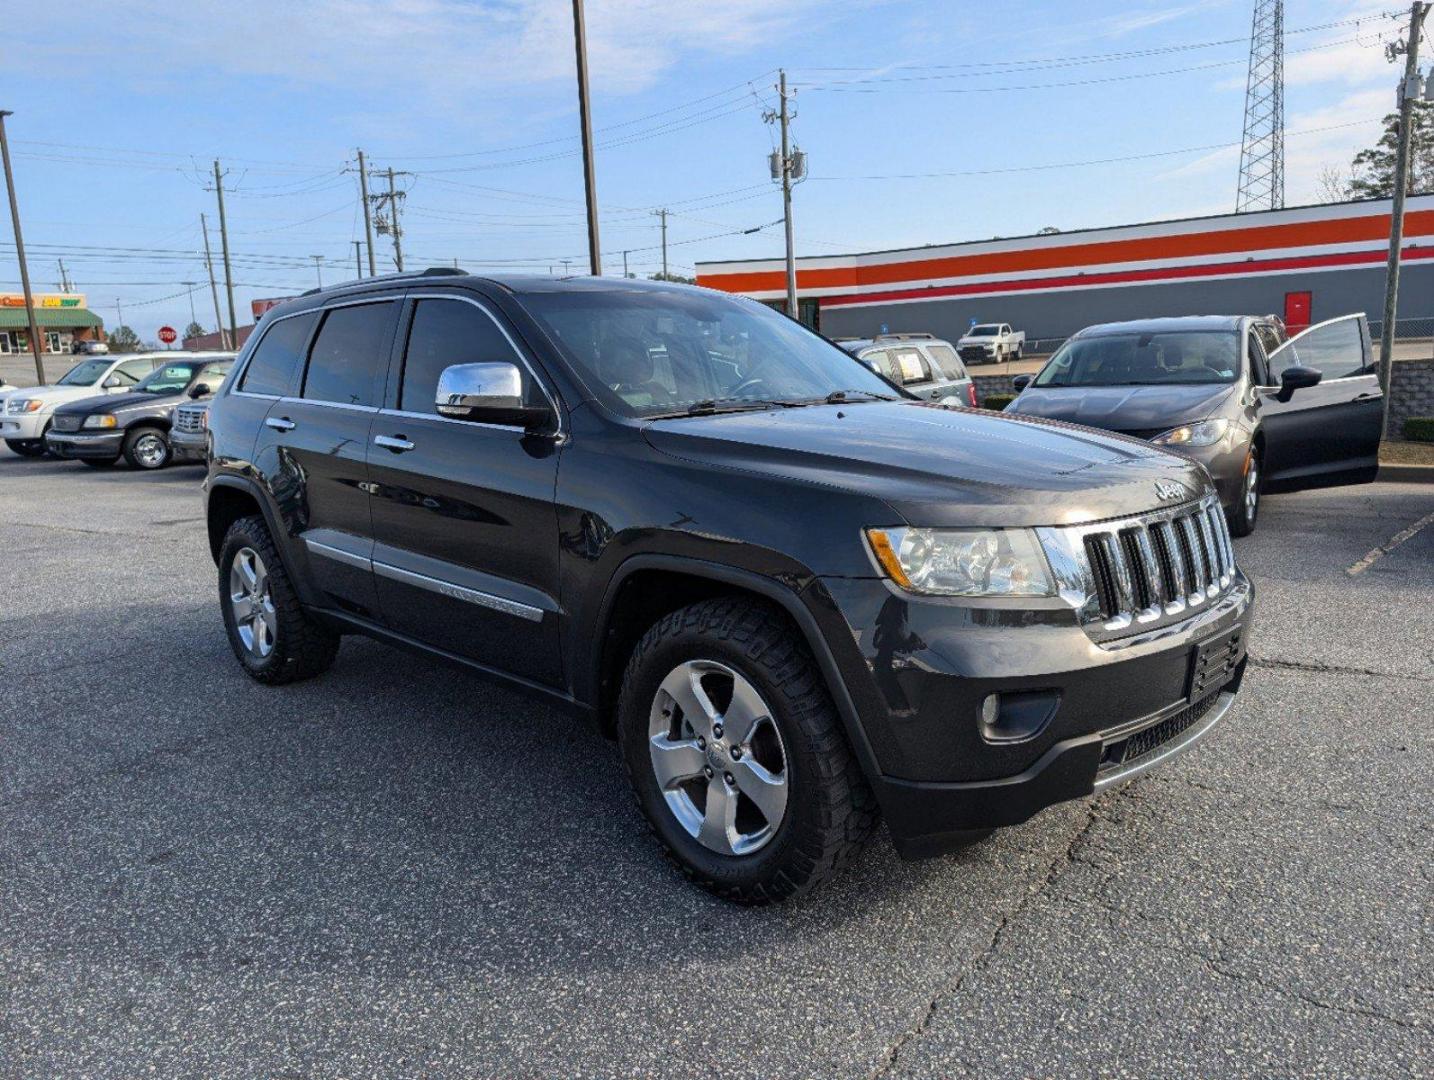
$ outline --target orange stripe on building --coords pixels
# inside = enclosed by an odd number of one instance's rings
[[[1391,221],[1388,213],[1362,217],[1149,236],[1124,240],[1100,241],[976,254],[827,268],[798,268],[799,289],[853,289],[862,286],[1137,262],[1387,240]],[[700,285],[737,293],[781,291],[785,288],[785,271],[779,270],[702,274]],[[1406,212],[1405,236],[1434,236],[1434,209]]]

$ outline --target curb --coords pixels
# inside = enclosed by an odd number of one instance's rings
[[[1379,463],[1376,480],[1382,482],[1413,483],[1434,483],[1434,465],[1389,463]]]

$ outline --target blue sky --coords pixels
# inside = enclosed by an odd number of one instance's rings
[[[77,288],[112,327],[117,311],[148,341],[162,324],[190,321],[189,282],[205,281],[198,217],[216,209],[204,180],[217,155],[228,171],[231,243],[242,323],[251,299],[312,288],[320,255],[325,283],[354,276],[352,240],[362,238],[353,150],[361,146],[375,166],[413,173],[399,185],[407,191],[404,246],[408,267],[457,261],[468,269],[585,267],[569,0],[80,0],[8,21],[0,45],[0,107],[15,111],[9,122],[32,277],[38,290],[54,289],[62,256]],[[669,257],[686,274],[698,259],[757,258],[781,254],[780,196],[766,173],[774,130],[762,122],[780,66],[797,89],[795,134],[812,176],[796,190],[794,214],[800,256],[1218,213],[1233,209],[1251,8],[1250,1],[588,0],[588,24],[606,272],[659,268],[657,207],[669,206]],[[1399,5],[1364,0],[1288,0],[1286,5],[1287,204],[1318,201],[1321,168],[1344,168],[1393,106],[1394,68],[1381,55]],[[0,224],[0,291],[19,288],[8,217]],[[201,323],[213,326],[207,283],[191,296]],[[391,246],[377,238],[380,271],[391,269]]]

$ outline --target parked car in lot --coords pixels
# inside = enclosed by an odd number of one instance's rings
[[[168,439],[173,463],[202,464],[206,461],[207,436],[207,419],[210,400],[205,398],[200,400],[184,401],[173,407]]]
[[[977,407],[978,402],[973,381],[951,344],[927,333],[905,333],[879,336],[873,339],[841,339],[836,343],[886,380],[917,397],[949,404]]]
[[[25,457],[40,457],[46,452],[44,437],[52,423],[55,409],[62,404],[99,395],[110,395],[128,391],[151,373],[165,353],[119,356],[97,356],[79,361],[55,383],[24,388],[6,387],[0,390],[0,435],[12,451]]]
[[[1021,360],[1026,335],[1024,331],[1013,331],[1009,324],[1000,323],[974,324],[967,333],[958,340],[957,349],[960,358],[967,363],[997,363],[1005,360]]]
[[[360,633],[459,663],[588,716],[618,741],[641,808],[677,866],[706,888],[744,903],[800,894],[853,855],[882,813],[904,856],[931,855],[1143,771],[1194,743],[1229,710],[1243,676],[1254,591],[1236,565],[1212,484],[1201,465],[1152,445],[1080,428],[924,403],[896,390],[821,337],[753,300],[688,287],[623,279],[484,279],[436,269],[320,290],[267,312],[210,410],[206,516],[223,620],[237,661],[258,682],[281,684],[325,671],[346,632]]]
[[[172,408],[184,400],[206,397],[218,389],[234,360],[230,353],[195,353],[180,355],[170,352],[166,359],[119,401],[105,396],[87,398],[57,408],[45,441],[47,449],[57,457],[80,460],[94,466],[112,466],[122,455],[133,468],[150,470],[165,467],[172,458],[169,436]]]
[[[1090,326],[1069,339],[1034,376],[1016,376],[1017,398],[1005,408],[1008,413],[1057,419],[1121,432],[1171,448],[1200,462],[1212,474],[1234,535],[1245,536],[1255,528],[1262,492],[1369,482],[1376,476],[1383,404],[1365,317],[1356,313],[1319,324],[1287,339],[1282,324],[1268,317],[1207,316],[1144,320]]]

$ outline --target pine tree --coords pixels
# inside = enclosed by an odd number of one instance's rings
[[[1352,161],[1352,175],[1346,193],[1352,198],[1389,198],[1393,195],[1395,160],[1397,155],[1399,118],[1397,113],[1384,116],[1384,132],[1375,146],[1359,152]],[[1434,191],[1434,102],[1415,100],[1412,116],[1412,143],[1408,193],[1412,195]]]
[[[182,336],[182,340],[187,340],[203,336],[206,332],[201,324],[196,321],[192,321],[185,329]]]
[[[133,329],[126,325],[119,325],[109,334],[107,338],[111,353],[125,353],[138,351],[141,347],[140,339]]]

